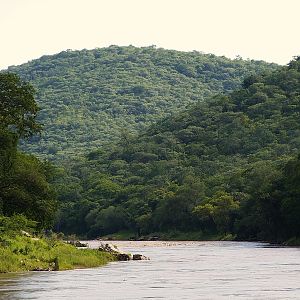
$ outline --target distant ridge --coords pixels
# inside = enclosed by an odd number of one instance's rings
[[[36,137],[22,145],[22,149],[35,154],[40,157],[52,160],[72,157],[76,154],[88,152],[102,145],[106,145],[118,139],[124,130],[133,133],[172,113],[180,111],[190,104],[202,101],[214,94],[221,92],[227,92],[237,88],[244,77],[250,74],[274,70],[278,66],[260,61],[236,59],[232,60],[210,54],[204,54],[197,52],[183,52],[172,50],[157,49],[153,46],[140,48],[132,46],[125,47],[109,46],[111,47],[91,50],[64,51],[54,55],[48,55],[19,66],[8,67],[8,71],[17,73],[24,79],[30,81],[37,90],[37,101],[40,107],[39,120],[45,126],[41,137]]]

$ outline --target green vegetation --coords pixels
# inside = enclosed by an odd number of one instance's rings
[[[53,238],[33,238],[20,234],[25,230],[37,236],[46,229],[93,238],[99,236],[126,238],[148,236],[170,239],[216,239],[261,240],[297,245],[300,238],[300,97],[300,58],[295,58],[288,66],[278,67],[261,62],[234,60],[196,53],[185,53],[152,48],[114,47],[104,49],[63,52],[55,56],[46,57],[12,69],[19,72],[23,78],[29,77],[36,86],[42,109],[39,119],[32,86],[11,73],[0,73],[0,271],[44,269],[62,269],[97,266],[114,258],[95,251],[79,250]],[[17,148],[18,144],[30,151],[57,161],[60,165],[54,166],[31,155],[22,153]],[[42,130],[38,120],[45,121],[45,134],[39,137],[33,136]],[[249,76],[237,87],[243,75],[250,72]],[[31,142],[25,147],[26,138]]]
[[[52,238],[32,238],[28,232],[40,232],[44,229],[52,226],[57,207],[57,204],[54,193],[48,182],[54,169],[50,164],[41,161],[30,155],[26,155],[17,151],[17,144],[20,139],[31,136],[39,131],[40,127],[36,120],[37,106],[34,100],[34,90],[29,84],[22,81],[14,74],[0,74],[0,176],[0,273],[5,272],[36,270],[62,270],[74,268],[99,266],[115,259],[111,255],[95,250],[79,250],[72,246]]]
[[[266,240],[279,242],[300,236],[299,182],[300,114],[299,94],[300,90],[300,59],[297,58],[288,65],[268,74],[253,75],[245,79],[241,88],[227,95],[221,94],[199,103],[184,111],[163,119],[138,135],[124,134],[118,144],[100,148],[88,154],[86,160],[73,165],[65,176],[54,181],[59,197],[61,207],[56,224],[57,228],[66,232],[74,232],[92,237],[110,234],[127,229],[137,235],[146,235],[155,232],[179,231],[184,232],[202,231],[203,236],[230,236],[245,240]]]
[[[29,218],[38,222],[40,228],[46,227],[52,224],[57,205],[53,191],[47,181],[51,176],[51,166],[47,163],[42,162],[33,156],[24,154],[17,151],[17,144],[19,140],[31,136],[40,131],[40,126],[36,121],[36,116],[38,109],[34,99],[34,90],[29,84],[22,81],[15,75],[11,74],[0,74],[0,95],[1,99],[0,106],[0,142],[1,146],[0,151],[0,213],[9,216],[16,214],[23,214]]]
[[[100,266],[116,259],[111,254],[96,250],[86,249],[78,249],[74,246],[65,243],[55,238],[34,238],[27,236],[21,235],[21,229],[33,230],[34,223],[29,221],[23,216],[17,215],[11,217],[0,217],[0,273],[23,271],[64,270],[78,268],[87,268]]]
[[[75,246],[69,245],[63,242],[56,241],[54,244],[50,241],[44,239],[34,240],[28,237],[17,237],[12,240],[7,239],[3,241],[9,246],[0,247],[0,273],[21,271],[64,270],[79,268],[85,268],[98,267],[108,263],[116,259],[112,255],[108,253],[90,249],[77,249]]]
[[[22,79],[29,81],[37,90],[37,101],[41,109],[38,119],[45,126],[41,135],[32,137],[29,141],[21,143],[23,149],[42,158],[53,160],[69,161],[70,157],[77,158],[80,154],[89,152],[103,145],[109,145],[120,138],[124,132],[135,133],[166,116],[183,110],[186,106],[203,100],[217,93],[231,91],[237,88],[245,76],[249,74],[255,74],[268,70],[273,70],[278,67],[274,64],[268,64],[262,61],[245,61],[241,59],[232,60],[222,57],[196,52],[187,53],[178,51],[159,49],[152,47],[137,48],[132,46],[126,47],[111,46],[107,48],[76,51],[65,51],[55,55],[42,57],[23,65],[9,68],[9,72],[14,72],[20,75]]]

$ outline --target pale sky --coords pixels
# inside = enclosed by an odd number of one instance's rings
[[[237,55],[252,59],[260,59],[281,64],[286,64],[296,55],[300,55],[300,40],[299,36],[300,26],[300,0],[0,0],[0,19],[1,41],[0,70],[10,65],[17,65],[47,54],[54,54],[67,49],[89,49],[114,45],[155,46],[170,49],[189,51],[195,50],[233,58]]]

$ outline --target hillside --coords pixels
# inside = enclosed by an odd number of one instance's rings
[[[300,127],[300,58],[293,61],[287,66],[265,75],[251,76],[245,79],[241,88],[229,94],[215,96],[171,117],[168,117],[136,136],[126,135],[117,145],[106,150],[102,148],[89,154],[87,161],[73,166],[69,183],[64,188],[58,181],[55,185],[65,192],[59,194],[62,207],[58,223],[60,229],[95,236],[111,233],[126,229],[141,234],[166,231],[196,231],[204,234],[232,234],[243,239],[282,240],[300,235],[299,228],[300,213],[299,198],[299,171]]]
[[[239,59],[232,60],[222,57],[196,52],[189,53],[170,50],[158,49],[153,47],[137,48],[132,46],[126,47],[111,46],[107,48],[76,51],[65,51],[55,55],[42,57],[20,66],[9,67],[8,71],[15,72],[34,86],[37,92],[36,99],[41,109],[38,119],[45,126],[41,136],[33,138],[21,148],[42,158],[55,159],[68,159],[97,148],[103,144],[109,144],[117,139],[125,133],[135,133],[139,130],[168,115],[182,110],[187,106],[207,98],[219,92],[228,92],[237,88],[246,75],[274,69],[278,66],[260,61],[246,61]]]

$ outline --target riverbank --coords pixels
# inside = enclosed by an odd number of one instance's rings
[[[156,232],[146,235],[136,236],[133,232],[129,231],[121,231],[116,233],[103,236],[98,238],[100,240],[117,241],[179,241],[238,241],[242,242],[246,240],[242,240],[238,240],[235,235],[230,233],[224,234],[208,234],[201,231],[175,231],[160,232]],[[245,241],[258,242],[262,242],[274,244],[284,246],[296,247],[300,246],[300,238],[295,237],[287,240],[274,241],[260,240],[247,240]]]
[[[156,232],[149,234],[136,236],[133,232],[129,231],[122,231],[115,233],[99,237],[100,240],[112,240],[126,241],[130,240],[143,241],[156,241],[154,240],[161,241],[231,241],[235,240],[235,236],[231,234],[207,234],[200,231],[190,231],[186,232],[182,231],[177,231],[172,231],[160,232]]]
[[[282,243],[284,246],[298,246],[296,247],[300,246],[300,238],[293,237],[295,238],[292,238]]]
[[[16,236],[14,237],[1,237],[0,248],[0,273],[27,271],[50,271],[67,270],[81,268],[87,268],[98,267],[106,264],[117,259],[112,254],[90,249],[78,249],[74,246],[59,240],[42,238],[41,239],[24,236]]]
[[[114,263],[102,268],[81,269],[63,272],[29,272],[29,274],[0,274],[0,299],[53,299],[57,300],[74,299],[86,299],[91,300],[108,299],[121,300],[146,299],[150,296],[154,299],[187,299],[191,300],[204,299],[298,299],[300,286],[299,277],[300,268],[299,261],[299,249],[288,247],[270,247],[266,244],[246,242],[226,242],[215,241],[204,242],[190,241],[176,242],[146,241],[116,241],[111,242],[126,253],[139,252],[152,260],[127,263]],[[86,242],[92,247],[98,249],[103,242],[94,240]]]

